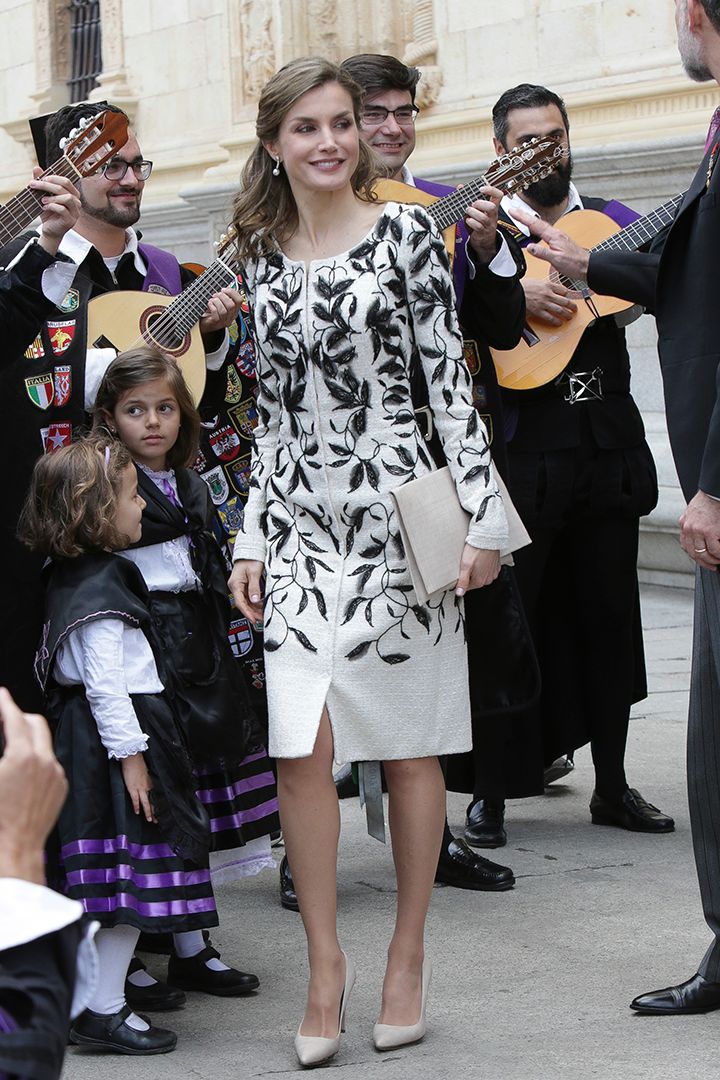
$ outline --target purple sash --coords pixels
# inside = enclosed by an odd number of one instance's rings
[[[147,266],[147,273],[143,284],[142,291],[162,291],[169,295],[176,296],[182,291],[182,284],[179,264],[174,255],[160,248],[142,242],[138,244],[138,249]]]

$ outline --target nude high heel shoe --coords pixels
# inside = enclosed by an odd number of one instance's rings
[[[295,1038],[295,1048],[300,1064],[307,1067],[317,1065],[333,1057],[339,1050],[341,1032],[345,1032],[345,1017],[348,1001],[355,982],[356,969],[343,950],[342,954],[345,960],[345,979],[340,1004],[338,1030],[337,1036],[330,1038],[318,1036],[306,1036],[301,1034],[302,1022]]]
[[[412,1025],[404,1026],[375,1023],[373,1031],[373,1040],[375,1048],[380,1051],[392,1049],[422,1040],[426,1032],[426,1012],[427,998],[432,975],[432,962],[424,958],[422,968],[422,987],[420,1016],[418,1022]]]

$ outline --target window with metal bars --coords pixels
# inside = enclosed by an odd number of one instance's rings
[[[102,72],[101,43],[101,17],[99,0],[70,0],[71,72],[68,82],[71,102],[86,100],[92,90],[97,84],[97,76]]]

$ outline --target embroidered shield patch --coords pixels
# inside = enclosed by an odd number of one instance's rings
[[[227,371],[227,384],[226,389],[225,402],[229,404],[237,404],[241,400],[243,391],[240,377],[232,366],[228,366]]]
[[[242,526],[244,518],[244,508],[237,496],[233,496],[227,502],[222,505],[218,506],[218,515],[225,532],[232,538]]]
[[[257,425],[259,417],[256,404],[254,399],[249,398],[227,411],[234,426],[241,436],[248,440],[252,440],[253,430]]]
[[[31,360],[39,359],[44,357],[45,352],[41,336],[38,335],[24,353],[25,358]]]
[[[246,497],[249,492],[249,488],[251,465],[251,459],[249,454],[248,454],[224,467],[226,474],[234,490],[241,495]]]
[[[48,332],[52,348],[55,355],[61,355],[68,349],[74,338],[75,326],[75,320],[63,322],[48,322]]]
[[[253,641],[253,635],[248,620],[244,617],[231,620],[228,630],[228,637],[233,654],[238,658],[248,653],[252,647]]]
[[[41,429],[41,435],[43,443],[43,448],[46,453],[51,453],[59,449],[64,446],[70,445],[72,438],[72,425],[68,422],[62,422],[60,423],[52,423],[48,427]]]
[[[218,466],[209,471],[201,474],[203,479],[207,484],[210,490],[212,500],[217,505],[224,503],[228,498],[230,494],[229,486],[222,469],[222,466]]]
[[[237,456],[240,448],[240,440],[236,431],[228,424],[215,429],[209,436],[209,441],[214,453],[223,461],[231,461]]]
[[[38,376],[26,378],[25,381],[26,390],[30,399],[35,406],[43,410],[47,409],[54,399],[54,383],[52,373],[48,372]]]
[[[60,407],[66,405],[70,398],[71,392],[71,365],[59,365],[54,368],[54,385],[55,393],[54,398],[56,407]]]
[[[74,288],[70,288],[61,302],[58,309],[66,313],[71,313],[77,311],[79,307],[80,298],[78,289]]]

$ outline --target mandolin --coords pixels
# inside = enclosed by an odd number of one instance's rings
[[[572,319],[557,327],[543,321],[530,317],[522,340],[514,349],[506,351],[491,349],[500,385],[508,389],[519,390],[534,389],[547,383],[562,373],[569,363],[585,330],[598,318],[618,313],[634,306],[630,301],[594,294],[585,282],[569,280],[561,276],[546,262],[526,253],[527,277],[558,282],[570,289],[571,298],[577,302],[577,310]],[[591,253],[611,250],[622,251],[636,251],[655,237],[664,227],[671,224],[684,197],[682,193],[622,229],[605,214],[592,210],[577,210],[560,219],[555,226]]]
[[[123,351],[144,343],[157,346],[177,360],[196,404],[201,400],[206,378],[205,352],[198,324],[207,307],[209,299],[223,287],[237,288],[239,268],[232,252],[234,231],[231,226],[218,244],[218,257],[176,297],[129,290],[108,292],[91,300],[88,306],[88,347],[111,347]]]
[[[468,204],[479,198],[484,198],[481,188],[492,185],[507,194],[526,188],[537,181],[548,176],[569,152],[562,147],[558,136],[533,137],[521,147],[517,147],[493,161],[485,173],[445,196],[436,196],[399,181],[383,179],[376,183],[374,190],[381,200],[424,205],[442,233],[452,263],[454,253],[456,233],[455,224],[463,219]]]
[[[42,173],[41,179],[52,174],[62,176],[72,181],[91,176],[126,143],[128,135],[128,121],[125,115],[108,110],[91,117],[82,119],[77,128],[72,130],[63,148],[63,155]],[[41,212],[44,193],[27,187],[0,208],[0,247],[9,243],[37,218]]]

